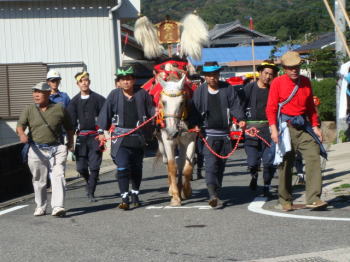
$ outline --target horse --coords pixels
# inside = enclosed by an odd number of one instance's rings
[[[162,87],[159,98],[158,107],[160,118],[162,124],[159,132],[156,137],[158,138],[159,151],[162,155],[163,161],[167,166],[168,175],[169,193],[171,197],[170,206],[181,206],[181,200],[188,199],[192,195],[191,181],[193,170],[193,162],[195,150],[196,133],[189,132],[187,120],[189,101],[190,96],[188,86],[186,89],[186,76],[185,73],[179,81],[170,80],[166,81],[159,77],[157,78],[158,82]],[[176,162],[176,155],[176,147],[178,150],[178,158]],[[182,184],[182,174],[184,178],[184,182]],[[178,183],[176,179],[179,173]]]

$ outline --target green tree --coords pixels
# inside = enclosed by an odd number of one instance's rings
[[[309,57],[310,61],[309,69],[310,68],[312,72],[323,77],[334,77],[338,69],[337,59],[336,58],[335,51],[330,48],[326,48],[322,49],[316,50],[312,52],[311,53]]]
[[[321,104],[318,108],[319,115],[321,121],[335,121],[336,117],[336,80],[333,78],[327,78],[325,79],[320,81],[312,80],[313,92],[320,100]]]
[[[289,38],[289,31],[287,27],[283,26],[282,27],[281,26],[277,32],[276,31],[276,36],[279,40],[284,41],[288,40]]]

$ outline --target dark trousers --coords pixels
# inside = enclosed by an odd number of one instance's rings
[[[197,167],[200,171],[202,169],[204,164],[203,147],[204,145],[202,140],[198,137],[197,136],[196,142],[196,146],[195,150],[197,157]]]
[[[221,188],[222,184],[225,167],[226,159],[219,158],[214,155],[204,146],[203,152],[205,164],[206,180],[207,186],[213,185],[217,188]],[[214,151],[220,155],[224,155],[228,154],[231,148],[231,142],[227,136],[219,137],[208,136],[207,141]]]
[[[251,144],[247,143],[246,142],[244,147],[247,155],[247,162],[251,175],[257,176],[258,174],[258,169],[262,159],[263,167],[263,175],[264,185],[270,185],[273,177],[276,170],[276,167],[272,165],[273,157],[272,151],[270,149],[263,141],[259,140],[256,144]]]
[[[75,155],[76,153],[76,168],[80,175],[84,177],[88,185],[88,193],[93,195],[95,191],[100,168],[102,161],[102,153],[99,148],[99,142],[95,138],[95,136],[87,136],[83,137],[81,136],[77,136]]]
[[[129,148],[121,145],[114,160],[114,161],[117,166],[117,176],[120,193],[124,194],[129,192],[129,181],[131,181],[132,186],[132,190],[139,191],[140,186],[142,179],[142,173],[144,152],[143,148]]]

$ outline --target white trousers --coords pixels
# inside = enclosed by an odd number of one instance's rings
[[[67,157],[67,147],[63,145],[56,146],[44,148],[39,149],[36,145],[31,145],[28,154],[28,165],[33,177],[32,181],[34,189],[35,197],[35,201],[38,208],[46,209],[47,205],[47,178],[48,174],[50,175],[52,191],[51,202],[51,208],[60,207],[64,207],[65,186],[66,184],[64,176]]]

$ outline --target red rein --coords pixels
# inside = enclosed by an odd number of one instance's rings
[[[238,147],[239,142],[241,139],[243,135],[243,131],[240,131],[240,134],[235,145],[233,149],[230,153],[225,156],[220,155],[213,150],[213,148],[211,148],[206,139],[197,131],[193,129],[192,129],[188,131],[191,132],[197,132],[200,138],[201,138],[205,145],[212,154],[221,159],[227,159],[232,155],[234,154]],[[253,137],[256,137],[263,141],[266,145],[270,147],[271,146],[265,139],[258,135],[259,131],[257,128],[253,127],[249,128],[250,129],[245,130],[245,133]]]

